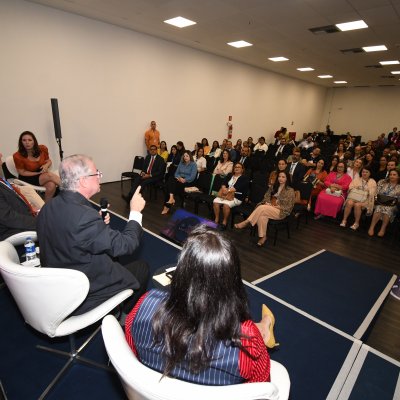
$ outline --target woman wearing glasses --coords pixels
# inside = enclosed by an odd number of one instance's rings
[[[59,176],[49,171],[52,164],[49,155],[47,147],[43,145],[39,145],[35,136],[32,132],[26,131],[20,134],[18,142],[18,151],[13,156],[14,162],[19,175],[18,178],[21,180],[36,186],[43,186],[46,188],[45,195],[45,203],[52,198],[57,188],[60,184],[60,180]]]

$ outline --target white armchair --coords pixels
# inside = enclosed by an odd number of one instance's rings
[[[42,346],[36,346],[38,348],[65,356],[69,359],[67,363],[41,395],[40,399],[43,399],[58,380],[73,362],[77,361],[98,367],[109,369],[108,367],[82,357],[79,354],[99,330],[100,325],[96,330],[78,350],[75,346],[74,333],[95,323],[116,307],[134,292],[130,289],[122,291],[92,310],[77,316],[69,316],[85,299],[89,290],[89,281],[85,274],[76,270],[60,268],[36,268],[24,267],[20,265],[17,253],[13,245],[9,242],[3,240],[0,244],[0,270],[4,280],[26,322],[40,332],[52,337],[69,336],[70,346],[70,352],[65,352]],[[27,233],[23,232],[19,239],[23,241]],[[14,238],[10,241],[16,243],[18,238]]]
[[[113,316],[109,315],[102,320],[102,333],[107,353],[122,382],[125,392],[130,400],[219,400],[223,399],[236,400],[285,400],[289,398],[290,382],[288,373],[285,367],[277,362],[271,360],[271,383],[249,383],[225,386],[212,386],[200,385],[166,377],[162,378],[162,374],[151,369],[140,363],[126,342],[124,334],[117,320]]]

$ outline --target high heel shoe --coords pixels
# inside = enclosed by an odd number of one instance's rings
[[[280,345],[276,342],[274,334],[275,317],[274,316],[270,309],[264,304],[262,306],[262,318],[266,317],[264,316],[269,316],[271,321],[269,328],[269,337],[267,341],[264,341],[264,343],[267,347],[271,349]]]
[[[346,220],[342,220],[341,224],[340,222],[340,227],[346,227],[347,221]]]
[[[235,228],[238,229],[242,229],[246,227],[250,222],[246,220],[242,221],[241,223],[235,224],[234,225]]]
[[[161,213],[163,215],[164,215],[168,214],[171,208],[174,204],[175,203],[166,203],[168,202],[164,203],[164,207]]]
[[[260,238],[258,242],[257,241],[257,246],[259,247],[263,247],[266,241],[267,241],[267,237],[265,236],[261,238]]]
[[[350,225],[350,229],[354,230],[354,231],[358,230],[359,226],[359,224],[355,223],[351,226]]]

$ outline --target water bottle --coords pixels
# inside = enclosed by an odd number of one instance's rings
[[[26,261],[36,260],[36,251],[35,244],[31,237],[27,237],[24,245],[25,249]]]

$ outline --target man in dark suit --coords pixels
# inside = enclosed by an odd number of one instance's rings
[[[130,209],[129,220],[122,231],[114,230],[108,226],[109,216],[104,221],[96,210],[92,206],[89,200],[94,194],[100,191],[100,179],[102,175],[97,169],[92,159],[83,155],[74,155],[64,159],[60,166],[61,190],[60,194],[44,205],[37,218],[37,230],[41,251],[41,263],[43,267],[69,268],[81,271],[88,277],[90,284],[88,296],[73,314],[78,315],[89,311],[121,291],[129,288],[135,291],[134,295],[126,301],[124,311],[128,312],[146,289],[148,277],[148,267],[145,262],[134,261],[124,267],[115,261],[115,257],[132,254],[139,246],[142,233],[142,216],[141,212],[146,203],[137,189],[130,203]]]
[[[36,230],[36,219],[32,213],[32,209],[25,198],[10,185],[7,181],[0,177],[0,240],[3,240],[12,235],[21,232],[29,230]]]
[[[280,142],[276,147],[275,146],[276,150],[274,154],[275,160],[285,159],[286,160],[292,152],[293,146],[289,144],[287,144],[286,138],[281,138]]]
[[[162,181],[163,178],[166,171],[166,167],[164,159],[159,155],[157,153],[157,147],[151,144],[149,152],[144,161],[143,169],[132,181],[131,188],[128,196],[125,200],[130,201],[138,186],[141,186],[142,190],[148,185]]]
[[[298,189],[301,182],[305,174],[306,170],[306,169],[300,160],[300,156],[301,152],[300,148],[296,147],[293,149],[292,156],[292,160],[288,165],[287,170],[291,178],[291,186],[296,190]]]
[[[251,148],[249,147],[243,147],[242,146],[240,155],[238,158],[237,162],[240,162],[243,166],[245,170],[246,175],[249,175],[251,171],[252,167],[251,152]]]

